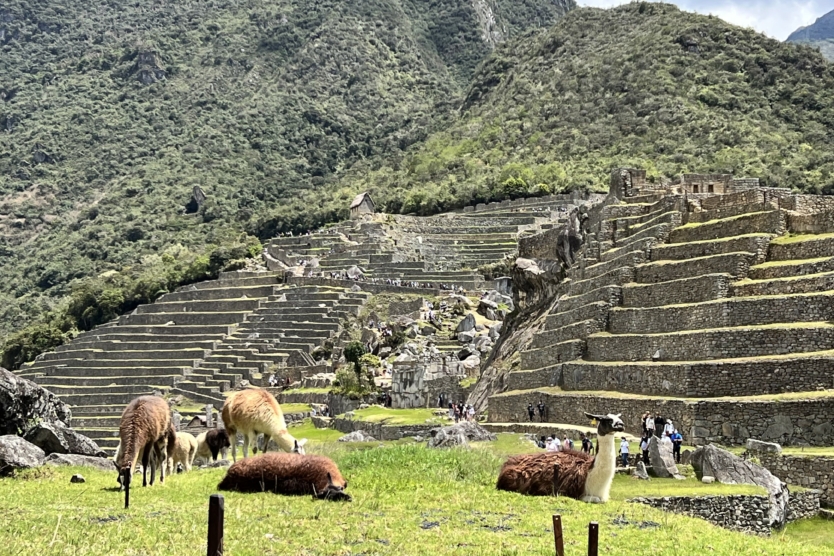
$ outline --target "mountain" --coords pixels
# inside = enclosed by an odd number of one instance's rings
[[[257,244],[241,232],[255,229],[254,219],[265,208],[288,204],[317,189],[332,190],[339,177],[359,160],[384,160],[421,141],[451,116],[478,65],[497,44],[533,28],[549,26],[575,5],[572,0],[370,0],[355,2],[328,0],[184,0],[178,1],[5,0],[0,8],[0,266],[0,333],[18,329],[36,315],[52,309],[67,312],[56,304],[79,287],[78,280],[104,275],[120,293],[151,269],[139,298],[182,281],[202,277],[221,266],[205,262],[213,253],[222,262],[241,250],[257,252]],[[195,185],[207,196],[204,204],[191,199]],[[111,305],[124,310],[132,304],[117,297]],[[224,245],[233,251],[216,254]],[[86,303],[80,293],[81,315]],[[62,330],[78,323],[61,323]]]
[[[790,35],[787,40],[789,42],[800,43],[818,47],[827,59],[834,61],[834,11],[831,11],[816,20],[815,24],[799,28]]]
[[[673,179],[684,172],[723,172],[760,178],[763,184],[816,193],[834,193],[834,67],[808,46],[781,43],[749,29],[739,28],[714,17],[684,12],[667,3],[632,3],[608,10],[583,8],[572,11],[547,32],[525,36],[499,46],[477,71],[454,121],[382,168],[355,168],[344,183],[355,191],[368,190],[387,211],[429,213],[491,198],[585,187],[604,192],[611,167],[631,166],[648,168],[650,180]],[[325,213],[343,201],[312,195],[307,206],[322,206]],[[277,222],[290,216],[280,208],[271,208]]]

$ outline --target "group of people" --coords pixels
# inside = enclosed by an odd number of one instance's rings
[[[274,388],[282,385],[286,387],[290,385],[290,379],[287,375],[283,380],[278,378],[275,374],[271,374],[268,379],[269,386]]]
[[[530,423],[533,422],[536,412],[538,412],[540,422],[544,422],[546,417],[547,409],[541,398],[535,408],[532,403],[528,403],[527,410]]]
[[[462,401],[456,402],[448,402],[449,418],[454,420],[457,423],[463,421],[475,421],[475,408],[470,404],[466,404]],[[442,407],[444,399],[442,394],[439,398],[439,405]]]
[[[642,432],[640,446],[643,456],[643,460],[646,465],[649,465],[648,447],[650,438],[654,436],[658,438],[660,443],[672,449],[673,455],[676,463],[680,463],[681,459],[681,447],[683,442],[683,438],[681,434],[675,427],[671,419],[666,419],[658,412],[655,416],[650,412],[645,412],[641,418]]]
[[[570,450],[575,450],[575,443],[565,433],[560,441],[557,435],[547,437],[541,436],[537,444],[540,448],[544,449],[548,452],[554,452]],[[580,451],[590,454],[594,453],[594,445],[590,438],[583,432],[581,436]]]

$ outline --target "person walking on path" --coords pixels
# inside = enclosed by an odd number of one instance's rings
[[[646,466],[650,465],[649,464],[649,457],[648,444],[650,436],[644,435],[641,439],[640,449],[641,449],[643,457],[643,461]]]
[[[649,437],[654,436],[655,432],[655,421],[653,415],[650,413],[648,413],[645,420],[646,434]]]
[[[621,441],[620,447],[620,451],[622,462],[622,467],[628,467],[629,446],[628,442],[624,436]]]
[[[535,410],[532,403],[528,403],[527,410],[529,418],[529,421],[532,422],[534,421]]]
[[[676,463],[679,464],[681,463],[681,448],[683,439],[681,434],[675,429],[670,438],[673,444],[673,453]]]
[[[587,435],[583,433],[582,438],[582,444],[581,448],[583,452],[590,454],[593,448],[593,445],[590,439]]]
[[[540,399],[537,405],[540,419],[540,423],[545,421],[545,415],[546,409],[545,405],[541,399]]]

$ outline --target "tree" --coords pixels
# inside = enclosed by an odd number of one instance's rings
[[[364,346],[361,342],[355,341],[346,345],[344,352],[345,360],[348,362],[353,363],[354,371],[361,386],[362,365],[360,360],[366,352]]]

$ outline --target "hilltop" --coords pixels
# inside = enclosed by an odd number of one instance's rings
[[[831,11],[816,20],[814,24],[800,28],[795,31],[788,37],[787,41],[790,42],[806,44],[820,48],[823,55],[830,60],[834,60],[834,11]]]
[[[4,283],[0,286],[1,332],[16,330],[69,294],[71,281],[116,271],[122,276],[110,285],[116,298],[133,296],[122,282],[138,280],[136,267],[156,267],[152,279],[173,274],[173,278],[141,288],[146,299],[175,284],[207,277],[218,270],[197,259],[234,246],[237,255],[260,251],[254,239],[240,235],[267,206],[291,206],[296,216],[305,210],[295,202],[304,191],[326,188],[332,196],[335,179],[360,159],[385,159],[422,140],[450,116],[479,62],[499,43],[530,28],[550,25],[574,5],[572,0],[549,2],[492,0],[461,4],[447,0],[375,0],[370,2],[229,0],[163,3],[140,0],[129,4],[60,0],[10,0],[0,10],[0,254]],[[202,204],[190,198],[196,185],[208,196]],[[115,300],[115,312],[131,308],[131,302]],[[221,252],[214,258],[221,263],[234,256]],[[81,300],[80,314],[89,303]]]

